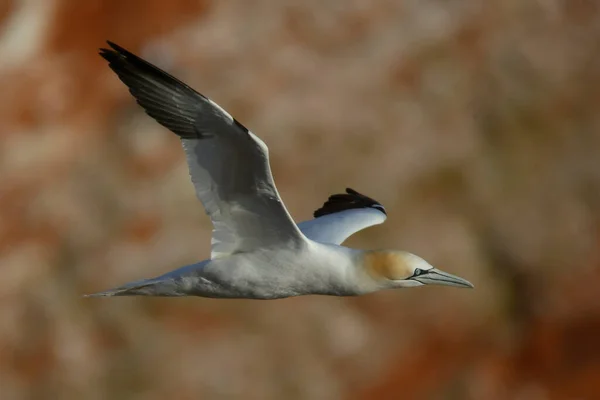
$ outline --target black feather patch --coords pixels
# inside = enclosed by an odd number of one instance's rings
[[[350,209],[367,208],[373,208],[387,215],[387,214],[383,206],[375,200],[369,197],[359,193],[351,188],[346,188],[346,194],[335,194],[329,197],[329,199],[324,203],[322,207],[317,210],[313,214],[315,218],[322,216],[339,212]]]
[[[220,109],[205,96],[199,93],[186,84],[171,75],[123,48],[109,41],[108,43],[111,49],[101,48],[99,54],[108,61],[110,67],[118,76],[121,81],[127,86],[139,105],[155,120],[182,138],[206,138],[214,136],[215,132],[229,116],[225,116]],[[241,124],[235,121],[236,125],[246,131]]]

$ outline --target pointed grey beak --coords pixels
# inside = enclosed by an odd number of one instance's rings
[[[444,272],[435,268],[428,270],[417,277],[411,278],[425,285],[443,285],[459,287],[468,288],[474,288],[473,284],[466,280],[457,276]]]

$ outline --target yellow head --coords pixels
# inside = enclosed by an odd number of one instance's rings
[[[411,253],[400,251],[377,251],[367,251],[364,255],[363,265],[369,276],[384,287],[396,288],[405,287],[413,287],[431,284],[473,288],[472,284],[466,280],[444,272],[435,268],[421,258]]]

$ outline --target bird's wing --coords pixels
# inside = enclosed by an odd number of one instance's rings
[[[305,238],[292,219],[281,200],[274,183],[269,163],[267,145],[211,100],[162,70],[115,44],[108,41],[111,49],[100,49],[100,55],[108,61],[110,67],[118,76],[148,115],[180,137],[186,155],[191,177],[197,196],[202,203],[213,224],[212,249],[211,258],[273,246],[291,246],[303,244]]]
[[[340,244],[344,242],[347,238],[358,231],[374,225],[383,223],[387,217],[384,207],[378,202],[347,187],[346,194],[337,194],[330,196],[323,206],[314,212],[315,219],[310,220],[299,223],[298,226],[305,236],[312,240],[323,243]]]

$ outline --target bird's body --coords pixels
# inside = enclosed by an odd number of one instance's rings
[[[205,297],[232,298],[276,299],[311,294],[334,295],[340,296],[361,294],[369,290],[366,286],[361,288],[355,283],[364,281],[355,278],[362,271],[355,267],[354,257],[360,256],[357,251],[339,246],[307,242],[306,247],[294,249],[262,249],[252,252],[205,261],[178,269],[157,278],[139,282],[142,286],[137,289],[154,295],[171,296],[181,296],[192,295]],[[130,293],[133,288],[127,288]]]
[[[359,295],[389,288],[410,287],[432,283],[466,287],[473,287],[468,281],[435,269],[421,258],[403,251],[364,251],[341,246],[344,240],[357,231],[385,221],[387,215],[383,206],[374,200],[351,189],[342,194],[333,195],[314,213],[315,219],[296,225],[284,206],[276,189],[270,169],[266,144],[215,103],[175,78],[117,45],[109,42],[112,49],[101,49],[101,54],[148,114],[181,138],[196,193],[213,224],[212,246],[210,259],[175,270],[158,277],[134,282],[89,296],[193,296],[225,298],[274,299],[313,294],[343,296]]]
[[[275,299],[312,294],[343,296],[359,295],[379,290],[381,282],[368,274],[368,270],[363,267],[364,257],[363,252],[345,247],[309,241],[299,248],[263,248],[249,253],[245,253],[204,261],[177,269],[156,278],[135,282],[97,295],[126,295],[139,294],[159,296],[187,296],[191,295],[204,297],[229,298]]]

